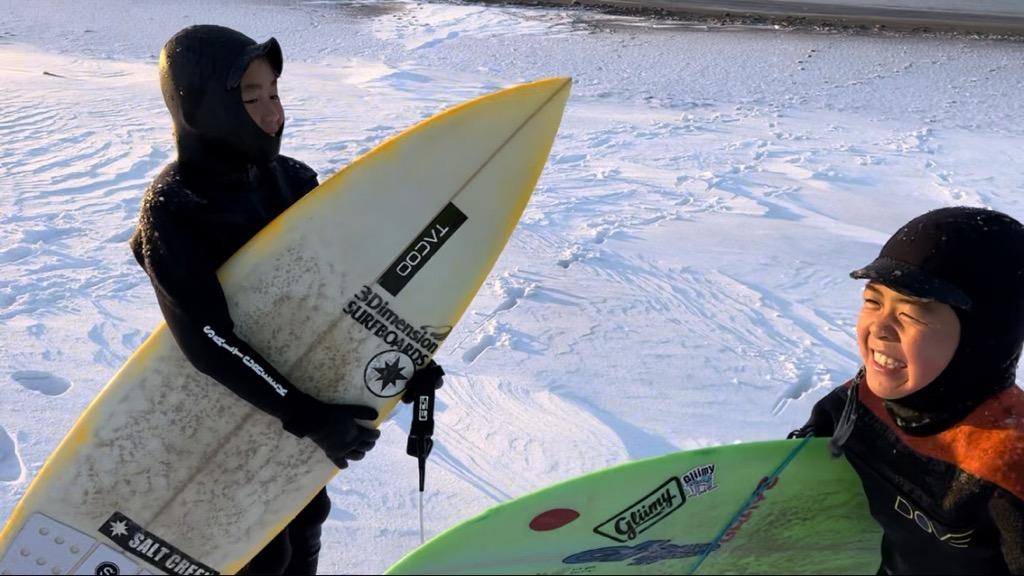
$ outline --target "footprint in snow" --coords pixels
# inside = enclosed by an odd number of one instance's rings
[[[479,338],[477,342],[464,353],[462,357],[463,361],[467,364],[471,364],[485,351],[497,343],[497,338],[492,334],[484,334]]]
[[[71,383],[67,380],[47,372],[41,371],[28,370],[14,372],[11,377],[17,382],[26,388],[50,396],[56,396],[64,393],[71,387]]]
[[[567,269],[574,263],[582,261],[588,257],[588,252],[579,244],[573,244],[566,249],[562,254],[562,257],[556,261],[556,264],[562,268]]]

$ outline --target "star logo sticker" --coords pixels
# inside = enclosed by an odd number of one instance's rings
[[[118,520],[120,521],[111,522],[108,528],[112,537],[125,536],[128,534],[127,526],[125,520]]]
[[[395,358],[392,362],[385,362],[384,367],[374,367],[373,369],[378,375],[377,380],[381,385],[381,390],[386,391],[391,386],[397,386],[399,380],[404,381],[410,379],[404,373],[399,359]]]
[[[376,355],[368,362],[364,369],[364,382],[368,391],[379,398],[389,398],[397,396],[403,393],[407,382],[417,367],[410,356],[397,350],[387,350]]]

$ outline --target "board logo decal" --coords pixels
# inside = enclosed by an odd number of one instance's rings
[[[712,547],[712,543],[688,544],[676,544],[668,540],[649,540],[633,546],[625,545],[604,547],[584,551],[573,554],[563,559],[563,564],[579,564],[621,562],[629,561],[628,566],[644,566],[667,560],[682,559],[694,557],[702,555]],[[720,547],[716,545],[714,549]]]
[[[594,532],[601,535],[623,543],[633,540],[640,534],[649,529],[685,504],[686,500],[679,477],[672,477],[653,491],[600,525],[594,528]]]
[[[398,314],[392,307],[393,303],[369,286],[363,286],[346,304],[342,311],[363,328],[390,348],[398,351],[412,359],[415,366],[422,368],[429,362],[431,356],[452,331],[452,326],[414,325]]]
[[[364,370],[364,381],[367,388],[374,395],[383,398],[390,398],[403,393],[407,382],[411,377],[415,369],[415,364],[409,356],[397,350],[389,350],[375,355],[366,366]]]
[[[116,576],[120,574],[120,567],[116,564],[112,562],[103,562],[97,565],[94,572],[96,576]]]
[[[120,512],[114,512],[106,522],[99,528],[99,532],[106,536],[127,552],[158,568],[168,574],[195,575],[218,574],[218,572],[206,566],[147,531]],[[97,568],[97,575],[101,567],[105,564],[100,564]]]
[[[766,477],[761,478],[753,494],[755,497],[746,510],[736,518],[734,522],[722,536],[721,541],[723,544],[729,542],[735,538],[742,528],[752,517],[759,506],[766,498],[766,492],[774,488],[779,483],[779,476],[771,477]]]
[[[451,325],[437,326],[425,325],[421,327],[431,338],[440,342],[445,340],[450,334],[453,328]]]
[[[689,498],[700,496],[716,490],[718,486],[715,479],[716,469],[716,464],[710,464],[695,467],[681,476],[686,496]]]
[[[419,233],[416,237],[380,277],[378,284],[392,296],[397,296],[406,285],[441,248],[468,218],[459,208],[449,202],[424,230]]]

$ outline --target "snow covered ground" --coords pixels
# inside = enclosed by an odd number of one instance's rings
[[[171,34],[189,24],[218,22],[260,39],[276,35],[287,55],[281,91],[288,119],[283,150],[327,176],[396,131],[459,101],[506,85],[553,75],[574,76],[573,95],[546,171],[506,251],[438,358],[451,374],[440,398],[436,449],[428,475],[426,522],[428,536],[503,500],[612,464],[699,446],[778,438],[803,422],[814,401],[850,376],[858,366],[853,330],[861,286],[846,273],[867,262],[897,225],[928,209],[951,204],[986,205],[1024,219],[1024,43],[951,36],[876,36],[654,22],[576,11],[393,0],[375,2],[3,2],[0,24],[0,482],[0,519],[6,518],[44,461],[84,407],[161,319],[149,283],[126,248],[144,187],[174,153],[156,75],[158,49]],[[321,572],[380,572],[418,543],[414,460],[404,455],[408,409],[397,412],[372,456],[332,481],[333,513],[325,528]]]

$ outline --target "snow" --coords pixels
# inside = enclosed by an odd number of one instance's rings
[[[872,259],[892,230],[927,209],[956,204],[989,206],[1024,219],[1024,43],[951,35],[875,35],[646,21],[582,11],[414,1],[241,3],[220,2],[6,2],[0,27],[0,396],[0,517],[6,519],[43,462],[90,400],[161,319],[151,288],[127,248],[143,189],[175,152],[156,76],[156,56],[167,37],[190,23],[218,23],[239,29],[259,40],[276,35],[286,51],[282,96],[288,118],[283,150],[328,176],[384,138],[450,105],[510,84],[555,75],[572,75],[576,82],[560,133],[531,203],[494,270],[437,357],[450,373],[439,396],[437,445],[428,470],[425,517],[428,537],[495,504],[567,478],[633,459],[704,446],[781,437],[804,421],[814,401],[852,375],[859,364],[853,332],[861,284],[846,275]],[[404,453],[409,414],[404,407],[386,426],[376,451],[329,484],[334,510],[325,527],[321,573],[378,573],[419,543],[415,461]]]

